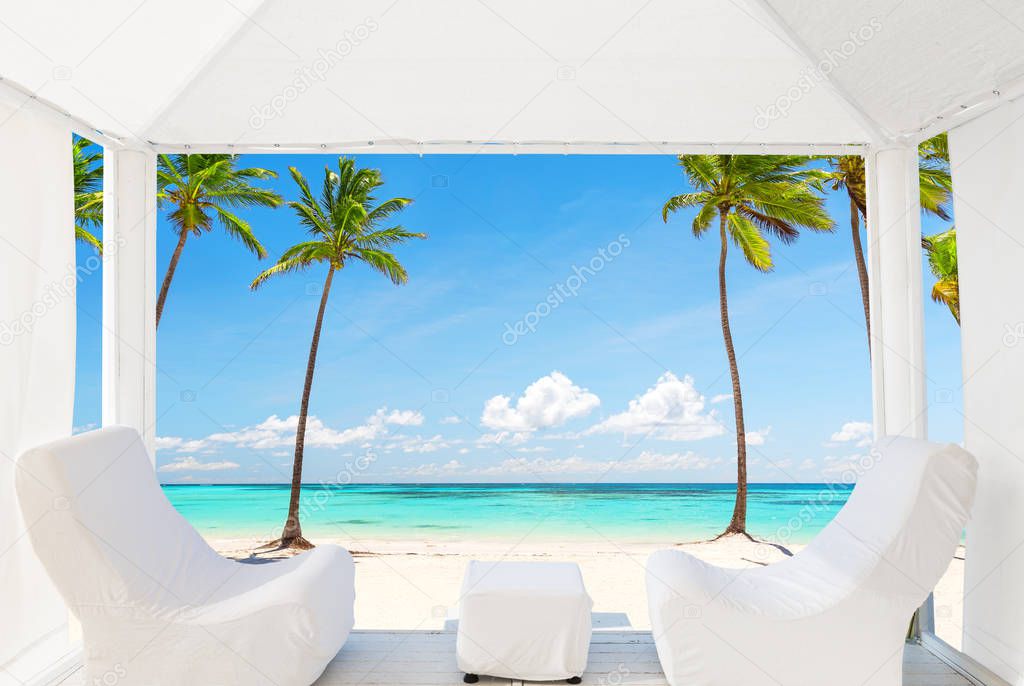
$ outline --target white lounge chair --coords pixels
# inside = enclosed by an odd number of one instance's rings
[[[347,550],[326,545],[285,561],[248,565],[220,557],[165,499],[137,431],[114,426],[48,444],[29,451],[20,457],[17,490],[33,547],[83,629],[85,683],[116,683],[120,685],[228,685],[307,686],[317,679],[345,641],[353,625],[354,565]]]
[[[973,457],[958,447],[897,438],[880,440],[861,464],[862,473],[846,505],[809,546],[793,557],[771,566],[739,571],[714,567],[680,551],[659,551],[652,555],[646,568],[652,630],[661,664],[670,684],[692,686],[900,686],[903,649],[909,621],[947,568],[963,531],[973,501],[977,464]]]

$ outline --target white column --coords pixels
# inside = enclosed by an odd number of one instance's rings
[[[872,352],[873,410],[876,435],[900,435],[925,438],[927,430],[927,406],[924,345],[920,204],[917,148],[913,147],[898,147],[874,151],[867,158],[868,190],[867,196],[868,210],[867,230],[869,243]]]
[[[1019,210],[1024,187],[1024,100],[1017,100],[972,121],[950,132],[961,300],[964,426],[965,446],[980,462],[978,489],[967,537],[963,651],[1012,684],[1024,684],[1024,400],[1024,218]]]
[[[152,459],[155,454],[155,430],[156,336],[155,313],[156,285],[156,155],[148,152],[108,149],[105,153],[104,182],[104,230],[105,266],[103,279],[102,406],[103,425],[117,424],[130,426],[140,431]]]

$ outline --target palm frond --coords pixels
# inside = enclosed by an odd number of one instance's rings
[[[262,272],[250,283],[250,290],[256,290],[272,277],[275,276],[304,270],[311,266],[311,263],[298,258],[293,258],[289,260],[282,259],[267,269]]]
[[[405,209],[408,205],[412,204],[413,200],[409,198],[392,198],[381,203],[367,213],[367,222],[372,226],[377,224],[383,221],[392,215]]]
[[[374,249],[381,249],[390,247],[407,241],[411,239],[427,239],[427,234],[409,231],[400,225],[372,232],[361,236],[355,243],[362,247]]]
[[[350,256],[366,264],[375,270],[385,275],[396,285],[406,284],[408,278],[406,270],[392,253],[386,251],[373,249],[361,249]]]
[[[91,246],[101,255],[103,254],[103,243],[96,236],[83,227],[76,225],[75,228],[75,236],[76,240],[87,244]]]
[[[759,271],[768,272],[774,268],[770,252],[770,247],[768,242],[753,223],[744,216],[733,213],[727,216],[728,233],[733,242],[740,248],[749,264]]]
[[[700,205],[708,202],[711,197],[710,192],[702,191],[677,195],[670,198],[664,205],[662,211],[662,215],[663,221],[667,222],[669,215],[679,210]]]
[[[249,223],[220,206],[214,206],[214,210],[225,232],[237,239],[251,252],[261,259],[267,257],[267,251],[253,233]]]

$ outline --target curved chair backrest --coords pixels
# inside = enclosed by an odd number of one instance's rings
[[[965,527],[973,502],[976,483],[977,465],[975,458],[958,446],[900,437],[886,437],[877,441],[869,453],[856,465],[857,483],[845,506],[808,547],[790,562],[797,563],[800,559],[828,574],[833,588],[871,587],[885,589],[886,593],[905,597],[908,603],[916,605],[929,593],[947,568]]]
[[[69,606],[76,612],[93,605],[141,607],[155,613],[204,601],[230,577],[233,565],[213,551],[166,499],[158,483],[149,457],[137,431],[124,427],[110,427],[36,447],[20,456],[16,488],[32,545]]]

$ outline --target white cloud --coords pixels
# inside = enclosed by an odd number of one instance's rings
[[[705,413],[705,398],[695,389],[693,378],[687,375],[680,379],[669,371],[660,377],[655,385],[640,396],[630,401],[626,411],[609,417],[602,422],[589,429],[586,433],[621,433],[625,435],[640,434],[671,440],[697,440],[722,435],[725,431],[714,410]]]
[[[443,438],[439,433],[426,439],[420,436],[410,437],[401,437],[393,447],[396,447],[407,453],[430,453],[450,447],[451,443]]]
[[[831,444],[848,443],[854,443],[859,447],[870,445],[872,439],[873,427],[871,423],[867,422],[852,421],[844,423],[841,429],[831,435],[830,440]]]
[[[424,419],[423,415],[419,411],[411,410],[393,410],[383,418],[384,423],[404,426],[418,426],[423,424]],[[378,414],[382,411],[378,409]]]
[[[158,471],[163,472],[190,471],[216,471],[237,469],[240,465],[237,463],[229,461],[209,462],[201,462],[197,460],[192,456],[184,456],[175,460],[158,468]]]
[[[453,416],[447,416],[441,419],[439,423],[446,425],[457,424],[461,423],[460,417],[452,415]]]
[[[193,439],[189,440],[179,437],[156,437],[156,450],[172,450],[178,453],[208,453],[213,452],[213,448],[210,446],[209,442],[202,439]]]
[[[730,393],[725,394],[717,394],[712,397],[710,402],[713,404],[718,404],[732,399],[734,396]]]
[[[551,448],[544,446],[532,446],[530,447],[521,447],[516,449],[516,452],[521,453],[542,453],[551,452]]]
[[[528,441],[531,435],[529,432],[519,432],[501,431],[492,433],[482,434],[476,441],[476,445],[484,447],[494,445],[520,445]]]
[[[754,446],[760,446],[765,444],[768,435],[770,434],[772,427],[768,425],[768,427],[754,431],[747,431],[745,435],[747,445]]]
[[[444,474],[451,474],[458,471],[463,466],[458,460],[454,459],[440,465],[433,463],[398,469],[394,472],[406,476],[423,477],[436,476]]]
[[[499,395],[490,398],[485,404],[480,422],[488,428],[500,431],[531,432],[539,429],[560,426],[570,420],[586,416],[601,404],[598,396],[576,385],[563,373],[556,371],[539,379],[527,387],[521,397],[514,402],[509,396]]]
[[[157,437],[156,444],[157,450],[172,450],[176,452],[209,453],[224,445],[257,450],[272,450],[294,445],[298,422],[297,414],[282,418],[275,414],[255,425],[247,426],[235,431],[213,433],[201,439],[186,439],[178,437]],[[413,410],[389,410],[382,406],[362,424],[339,430],[327,426],[315,415],[308,416],[306,426],[305,445],[311,447],[335,447],[355,443],[364,444],[368,441],[387,435],[389,425],[416,426],[423,423],[423,414]]]

